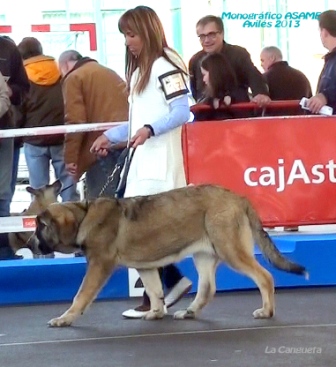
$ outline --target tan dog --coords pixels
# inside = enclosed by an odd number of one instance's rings
[[[71,307],[61,316],[50,321],[50,326],[68,326],[85,311],[94,299],[117,265],[124,265],[138,270],[151,302],[151,311],[146,315],[145,319],[158,319],[164,317],[163,291],[157,268],[180,260],[188,255],[192,255],[199,275],[198,290],[195,299],[186,310],[177,311],[173,316],[177,319],[194,318],[199,311],[210,301],[216,292],[215,279],[216,267],[220,260],[253,279],[259,288],[262,296],[262,308],[253,312],[254,318],[270,318],[274,312],[274,288],[272,276],[254,259],[254,239],[258,244],[265,256],[279,269],[297,274],[306,274],[304,267],[291,262],[283,257],[264,230],[257,214],[248,200],[218,186],[202,185],[183,188],[156,195],[122,199],[100,198],[91,202],[73,203],[54,203],[37,218],[37,228],[29,244],[32,251],[41,251],[43,255],[55,251],[70,253],[82,248],[87,258],[88,266],[84,279]]]
[[[38,189],[34,189],[29,186],[26,189],[29,193],[33,195],[34,197],[28,208],[17,216],[27,216],[40,214],[42,212],[52,203],[56,202],[62,186],[60,180],[56,180],[53,184],[44,186],[44,187]],[[10,245],[15,252],[20,249],[26,247],[26,244],[33,232],[17,232],[15,233],[9,233],[9,241]]]

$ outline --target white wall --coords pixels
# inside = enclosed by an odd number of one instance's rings
[[[6,23],[14,26],[15,31],[12,35],[15,41],[19,41],[25,36],[29,35],[29,25],[43,23],[42,11],[60,10],[67,11],[67,18],[61,22],[69,22],[70,14],[75,12],[79,13],[72,22],[97,22],[99,52],[92,54],[87,50],[88,38],[86,34],[80,36],[81,40],[77,44],[80,52],[96,58],[101,62],[116,68],[119,73],[123,74],[125,49],[122,36],[118,34],[117,24],[119,12],[109,18],[106,24],[102,23],[100,9],[127,9],[140,5],[146,5],[151,7],[157,12],[163,23],[169,44],[173,45],[173,34],[171,14],[171,0],[57,0],[13,0],[1,2],[0,15],[5,13]],[[246,28],[242,27],[243,20],[232,20],[224,19],[225,41],[245,47],[250,53],[255,66],[260,67],[259,57],[261,48],[265,46],[274,45],[281,48],[285,57],[291,65],[302,70],[310,79],[314,88],[323,64],[321,56],[328,52],[322,47],[319,37],[317,20],[302,20],[299,28]],[[224,10],[236,13],[257,13],[270,11],[276,13],[287,11],[312,12],[322,11],[332,8],[336,9],[336,0],[268,0],[181,0],[182,31],[181,32],[183,55],[186,64],[194,53],[201,49],[195,30],[196,22],[202,17],[209,14],[220,16]],[[53,53],[56,58],[60,51],[68,47],[72,36],[68,35],[45,34],[40,36],[42,43],[49,37],[48,47],[47,51]],[[110,32],[109,38],[105,37],[104,32]]]

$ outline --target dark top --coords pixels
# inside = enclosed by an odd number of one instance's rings
[[[205,104],[210,106],[211,108],[210,110],[202,111],[194,114],[195,120],[199,121],[212,120],[221,120],[251,117],[255,115],[253,110],[249,111],[230,110],[230,109],[226,107],[222,99],[220,105],[222,108],[215,109],[213,106],[214,99],[209,97],[205,97],[198,102],[200,104]],[[231,104],[246,102],[249,102],[249,99],[246,99],[245,93],[241,90],[237,88],[226,95],[231,97]]]
[[[294,68],[290,67],[286,61],[281,61],[275,63],[270,67],[268,71],[264,73],[265,79],[269,87],[269,95],[272,100],[296,100],[300,99],[304,97],[310,98],[312,96],[312,92],[310,83],[306,76],[300,71]]]
[[[317,88],[317,93],[323,93],[327,100],[327,105],[333,108],[333,114],[336,115],[336,47],[333,50],[324,56],[325,64],[320,75]]]
[[[11,103],[16,106],[21,104],[22,100],[24,96],[29,90],[29,83],[23,64],[21,56],[15,44],[11,41],[5,38],[0,36],[0,70],[4,77],[8,78],[8,84],[12,90]],[[14,117],[11,108],[0,120],[0,128],[6,128],[13,127],[14,121]]]
[[[30,80],[30,90],[24,99],[20,108],[21,114],[21,126],[27,128],[36,127],[64,125],[64,105],[61,82],[61,78],[56,61],[52,57],[41,55],[24,60],[24,64],[27,69],[27,73]],[[43,146],[60,145],[64,143],[64,134],[58,134],[56,135],[51,135],[32,137],[24,137],[23,141],[32,145]]]
[[[306,76],[300,71],[294,68],[290,67],[286,61],[279,61],[270,66],[267,72],[263,74],[269,88],[269,95],[272,100],[300,100],[304,97],[309,98],[312,96],[312,92],[310,83]],[[297,108],[282,109],[278,111],[269,111],[266,115],[294,115],[303,114],[304,112],[298,104]]]
[[[239,46],[233,45],[223,42],[223,46],[220,52],[225,56],[230,63],[236,74],[238,82],[238,87],[247,100],[248,98],[248,88],[250,87],[253,95],[262,94],[268,95],[268,88],[261,74],[251,61],[250,55],[247,50]],[[190,83],[192,94],[195,100],[200,100],[203,94],[204,86],[200,65],[202,58],[207,54],[202,50],[194,55],[189,62]]]

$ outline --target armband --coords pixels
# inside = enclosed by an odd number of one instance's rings
[[[181,70],[175,70],[168,72],[158,77],[161,84],[163,92],[164,92],[166,100],[169,100],[175,97],[183,95],[189,93],[189,91],[184,78],[183,74]]]

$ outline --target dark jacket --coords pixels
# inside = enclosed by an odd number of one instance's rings
[[[270,68],[263,75],[269,87],[269,93],[271,100],[300,100],[304,97],[309,98],[312,96],[312,92],[310,83],[306,76],[300,71],[294,68],[290,67],[286,61],[279,61],[270,66]],[[275,113],[269,112],[273,115],[289,115],[304,114],[300,106],[295,109],[281,109],[281,111]]]
[[[24,65],[30,82],[30,90],[23,102],[21,107],[22,117],[22,126],[26,128],[33,127],[64,125],[64,105],[62,93],[61,76],[54,58],[42,55],[30,58],[24,61]],[[24,142],[34,145],[42,146],[57,145],[63,144],[64,140],[64,135],[48,135],[50,136],[32,137],[27,137],[23,138]]]
[[[333,108],[333,114],[336,115],[336,47],[333,50],[324,56],[325,63],[322,71],[319,78],[317,89],[317,93],[322,93],[326,97],[327,101],[327,105]]]
[[[215,109],[213,106],[214,104],[214,99],[209,97],[205,97],[198,102],[201,106],[202,104],[209,105],[211,109],[203,111],[197,112],[198,113],[193,112],[196,121],[215,120],[222,120],[242,118],[247,118],[253,116],[253,111],[247,111],[231,110],[225,106],[223,102],[224,95],[223,97],[220,106],[224,107],[224,108]],[[231,104],[240,103],[250,101],[246,97],[245,93],[240,89],[234,89],[229,93],[225,96],[229,96],[231,100]]]
[[[12,91],[12,96],[10,97],[12,105],[20,105],[25,94],[29,89],[29,82],[23,66],[22,59],[20,54],[15,44],[9,40],[5,38],[0,36],[0,70],[4,77],[8,80],[8,84]],[[14,127],[14,120],[11,108],[0,120],[0,129]]]
[[[6,113],[1,117],[0,118],[0,129],[4,129],[13,128],[15,127],[15,120],[12,106],[10,106],[10,107]]]
[[[250,87],[253,95],[262,94],[268,95],[268,88],[261,74],[251,61],[250,55],[247,50],[239,46],[233,45],[223,42],[223,46],[221,52],[227,59],[229,61],[235,72],[237,77],[239,88],[248,100],[248,88]],[[192,94],[195,100],[199,100],[202,98],[204,87],[203,79],[200,66],[202,58],[207,54],[202,50],[194,55],[190,60],[189,63],[190,83]]]

